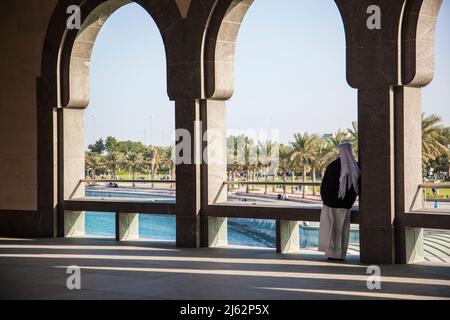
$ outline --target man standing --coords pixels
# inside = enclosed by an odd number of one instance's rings
[[[339,145],[339,150],[340,158],[331,163],[328,167],[322,181],[321,190],[321,196],[324,204],[321,214],[319,242],[319,251],[323,251],[330,260],[344,260],[346,256],[349,241],[351,217],[351,210],[359,193],[360,168],[354,157],[352,145],[348,142],[344,142]]]

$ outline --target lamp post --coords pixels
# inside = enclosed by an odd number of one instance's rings
[[[152,126],[153,116],[150,116],[150,139],[149,144],[152,145]]]

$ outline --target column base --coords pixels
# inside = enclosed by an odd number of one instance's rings
[[[64,237],[70,238],[77,237],[83,237],[86,235],[85,230],[85,212],[79,211],[65,211],[64,214]]]
[[[277,249],[277,253],[294,253],[300,251],[300,244],[299,225],[299,221],[291,221],[277,220],[276,225],[277,241],[276,245]]]
[[[424,260],[424,245],[423,238],[424,230],[416,228],[405,228],[405,239],[406,263],[412,263],[419,262]]]
[[[228,218],[224,218],[208,217],[208,247],[222,247],[228,245]]]
[[[139,214],[121,213],[116,213],[116,241],[134,241],[139,240]]]

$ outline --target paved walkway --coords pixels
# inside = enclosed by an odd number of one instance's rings
[[[350,255],[346,263],[331,263],[317,252],[305,251],[301,254],[277,255],[272,250],[251,248],[177,249],[170,243],[117,243],[111,240],[63,239],[39,240],[22,240],[0,239],[0,299],[18,298],[23,299],[252,299],[260,300],[273,299],[450,299],[450,265],[427,262],[414,265],[381,266],[382,278],[382,290],[370,291],[367,287],[367,267],[358,263],[358,256]],[[82,268],[82,291],[69,291],[66,286],[67,277],[66,268],[74,264]]]

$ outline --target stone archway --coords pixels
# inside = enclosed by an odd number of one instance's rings
[[[395,165],[396,195],[396,263],[410,263],[423,259],[424,254],[423,241],[423,228],[409,227],[407,221],[415,210],[422,210],[422,202],[417,199],[418,186],[423,183],[422,174],[422,96],[421,89],[429,84],[434,76],[434,44],[436,24],[442,0],[419,0],[406,2],[401,35],[401,84],[394,88],[395,109],[396,161]]]
[[[40,232],[45,236],[65,236],[63,203],[75,189],[80,179],[84,177],[84,149],[83,142],[84,122],[84,109],[89,105],[89,64],[95,40],[102,26],[111,15],[123,6],[134,2],[129,0],[89,0],[76,2],[80,9],[81,17],[81,30],[66,28],[68,16],[67,8],[75,3],[60,0],[53,14],[48,30],[42,58],[42,76],[38,80],[38,185],[38,210],[40,218]],[[150,3],[135,1],[147,11],[156,23],[160,31],[162,15],[170,16],[175,22],[181,18],[176,3],[172,6],[165,6],[155,2]],[[83,193],[83,187],[77,193]]]
[[[63,236],[64,225],[61,217],[63,213],[64,191],[62,187],[69,179],[64,179],[65,171],[62,158],[64,146],[64,138],[57,135],[63,131],[65,120],[87,105],[89,99],[86,83],[88,68],[82,64],[87,62],[91,48],[89,43],[95,38],[103,14],[111,13],[130,1],[122,0],[59,0],[50,21],[43,49],[41,75],[37,82],[38,91],[37,116],[38,161],[37,161],[39,233],[41,237]],[[195,122],[201,120],[199,107],[204,98],[204,45],[207,31],[211,17],[219,1],[215,0],[178,0],[156,1],[136,0],[152,17],[161,33],[166,53],[167,71],[167,90],[170,100],[175,101],[175,127],[186,130],[194,136]],[[200,205],[200,165],[193,162],[177,165],[177,195],[183,195],[177,198],[176,212],[177,216],[177,246],[198,247],[200,243],[200,228],[199,224],[201,212]],[[83,29],[80,39],[78,31],[66,30],[67,8],[72,5],[77,5],[81,8]],[[80,57],[80,63],[71,60],[72,48]],[[71,67],[79,72],[71,76],[69,71]]]
[[[206,99],[203,108],[203,123],[208,123],[207,129],[212,128],[217,131],[223,131],[227,124],[225,102],[233,96],[234,90],[234,73],[235,53],[238,35],[246,15],[253,4],[254,0],[229,0],[218,3],[209,27],[205,49],[205,75]],[[222,187],[223,181],[227,180],[227,172],[226,165],[210,164],[205,168],[203,183],[207,188],[203,201],[204,208],[227,200],[226,190]],[[295,241],[290,242],[291,236],[298,235],[298,225],[298,221],[286,221],[281,219],[283,215],[280,208],[280,219],[277,218],[277,248],[279,252],[296,251]],[[209,233],[209,239],[204,241],[204,245],[222,245],[226,244],[226,219],[213,217],[210,216],[204,223],[204,227],[215,231]],[[280,241],[292,243],[289,250],[280,249],[285,246]],[[264,20],[269,24],[273,22],[268,17]],[[336,6],[335,10],[338,15],[339,10]],[[270,90],[265,90],[266,94],[270,94]],[[221,137],[227,137],[224,132]],[[221,144],[226,145],[225,140]],[[267,64],[272,63],[268,60]],[[282,6],[286,4],[278,4]]]

